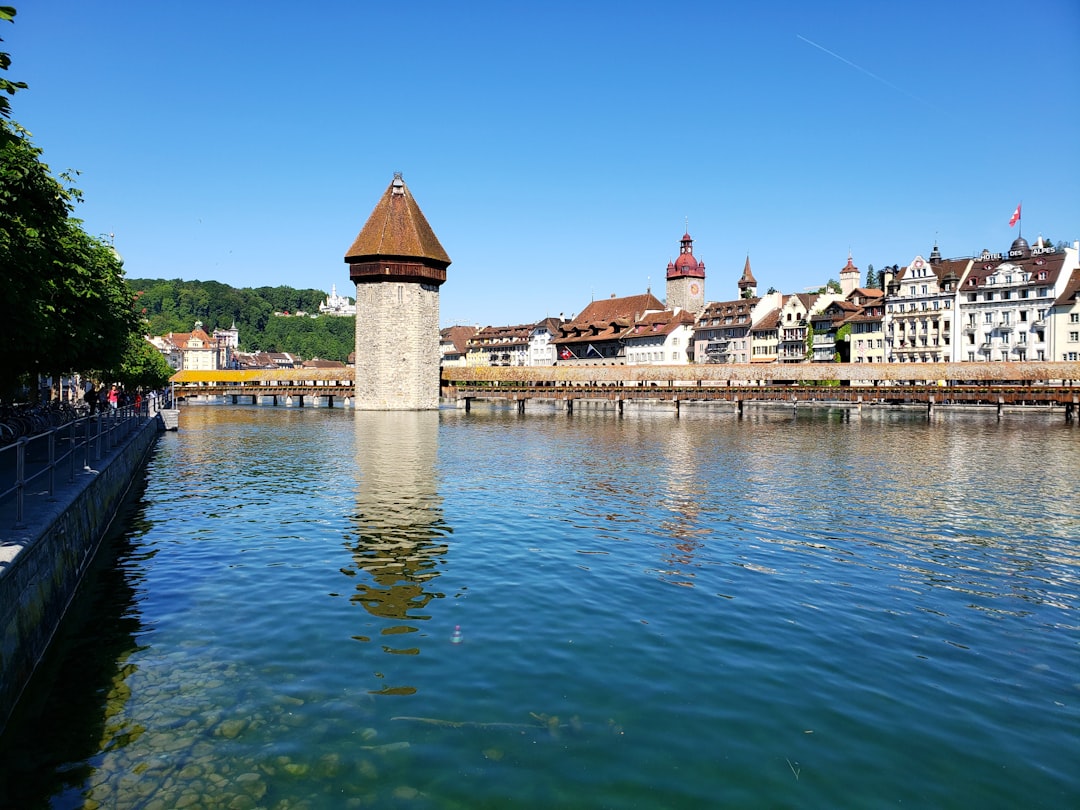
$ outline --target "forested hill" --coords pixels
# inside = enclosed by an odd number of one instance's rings
[[[147,331],[152,335],[191,331],[196,321],[201,321],[205,330],[211,334],[215,328],[230,328],[234,322],[239,330],[240,349],[244,351],[281,351],[299,354],[305,359],[317,358],[344,361],[355,346],[355,319],[351,317],[275,317],[274,312],[305,312],[315,315],[328,293],[315,289],[297,289],[285,286],[250,288],[237,288],[218,282],[127,278],[126,283],[136,296],[136,307],[149,322]]]

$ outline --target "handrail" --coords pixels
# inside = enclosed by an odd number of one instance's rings
[[[140,425],[149,414],[145,401],[137,411],[133,405],[102,411],[29,436],[20,437],[16,442],[0,448],[0,474],[6,479],[11,472],[13,484],[0,492],[0,503],[15,495],[15,529],[25,528],[25,514],[24,503],[27,486],[40,479],[47,479],[49,500],[56,498],[56,470],[67,461],[67,483],[75,482],[77,462],[81,461],[82,470],[91,470],[90,463],[101,459],[103,455],[118,445],[121,439]],[[65,449],[57,453],[58,445]]]

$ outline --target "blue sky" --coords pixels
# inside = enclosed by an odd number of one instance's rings
[[[594,298],[663,291],[665,268],[687,226],[707,267],[706,298],[730,300],[748,252],[760,287],[795,293],[837,277],[851,250],[857,267],[905,264],[938,241],[946,257],[1006,250],[1017,233],[1008,218],[1022,200],[1024,237],[1080,240],[1080,4],[1076,0],[885,2],[377,2],[148,2],[144,0],[14,0],[19,16],[0,30],[13,61],[8,77],[30,85],[12,99],[13,118],[28,129],[53,170],[77,169],[86,200],[77,211],[91,234],[113,234],[129,276],[216,280],[237,286],[288,285],[353,293],[343,255],[393,176],[399,170],[453,261],[441,295],[442,323],[515,324],[579,312]]]

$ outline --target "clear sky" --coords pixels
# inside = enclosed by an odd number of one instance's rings
[[[1008,220],[1022,200],[1024,237],[1080,240],[1080,4],[1075,0],[907,0],[903,2],[658,2],[530,2],[194,0],[178,3],[143,0],[11,0],[19,16],[0,31],[13,62],[7,78],[30,84],[12,99],[13,118],[29,130],[53,170],[77,169],[86,200],[77,211],[91,234],[113,234],[128,276],[216,280],[236,286],[289,285],[353,293],[343,255],[398,170],[453,261],[441,294],[442,323],[517,324],[580,311],[594,298],[664,291],[664,270],[687,227],[707,268],[706,299],[731,300],[748,252],[760,288],[799,292],[837,278],[850,250],[861,272],[928,254],[936,238],[946,257],[1007,250],[1017,233]]]

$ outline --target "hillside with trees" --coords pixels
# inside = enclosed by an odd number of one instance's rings
[[[286,286],[250,288],[237,288],[215,281],[148,279],[124,279],[136,299],[136,308],[147,321],[146,331],[152,335],[191,331],[196,321],[201,321],[207,333],[237,325],[241,351],[276,351],[297,354],[306,359],[316,358],[345,361],[355,346],[355,319],[351,317],[297,317],[294,313],[318,314],[319,306],[326,298],[326,292],[314,289],[298,289]],[[293,314],[289,317],[278,316],[275,312]]]

